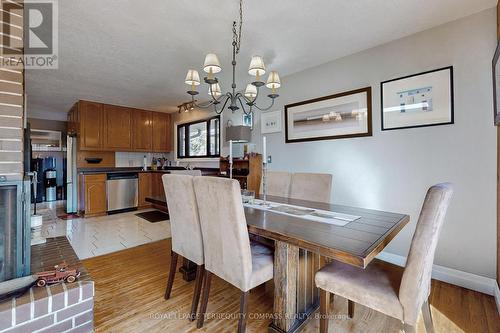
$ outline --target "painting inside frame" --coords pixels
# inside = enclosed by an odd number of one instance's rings
[[[382,82],[381,85],[381,125],[382,130],[387,130],[453,124],[454,120],[453,105],[453,68],[452,66],[439,69]]]
[[[291,104],[285,106],[285,129],[286,143],[358,137],[372,135],[371,87],[368,87],[323,97]]]

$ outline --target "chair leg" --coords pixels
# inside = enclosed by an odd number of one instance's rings
[[[328,333],[328,326],[329,322],[328,317],[328,312],[330,301],[330,292],[320,289],[320,333]]]
[[[354,301],[348,300],[348,317],[352,319],[353,318],[354,310],[354,304],[356,303],[352,302]]]
[[[432,318],[430,306],[428,302],[429,301],[425,301],[422,306],[422,313],[426,330],[427,333],[434,333],[433,321]]]
[[[178,254],[172,251],[171,250],[171,255],[170,270],[167,282],[167,286],[165,292],[164,298],[167,300],[170,298],[171,293],[177,264],[178,258]]]
[[[206,314],[207,307],[212,276],[212,273],[208,271],[205,271],[205,276],[203,286],[203,293],[201,302],[200,315],[198,318],[197,324],[197,328],[201,328],[203,325]]]
[[[195,285],[193,296],[191,311],[190,317],[189,319],[190,321],[194,321],[196,317],[199,302],[201,294],[203,279],[205,270],[204,269],[204,265],[198,265],[197,267]]]
[[[241,293],[240,304],[240,309],[238,327],[238,333],[244,333],[246,330],[246,322],[247,314],[248,300],[249,292],[247,291],[248,292],[243,292]]]
[[[405,323],[404,326],[404,332],[407,333],[416,333],[416,328],[413,326]]]

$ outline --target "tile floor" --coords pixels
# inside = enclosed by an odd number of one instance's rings
[[[59,218],[56,216],[64,214],[65,206],[65,201],[58,201],[56,202],[37,204],[37,214],[43,216],[43,223],[41,229],[41,235],[46,238],[51,237],[66,236],[80,259],[84,259],[118,251],[148,243],[168,238],[170,237],[170,223],[166,221],[151,223],[134,215],[139,211],[124,213],[100,217],[86,218],[84,219],[80,218],[65,220]]]

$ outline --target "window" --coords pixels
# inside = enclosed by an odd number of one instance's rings
[[[220,115],[212,118],[200,121],[177,125],[177,158],[195,158],[220,157]]]

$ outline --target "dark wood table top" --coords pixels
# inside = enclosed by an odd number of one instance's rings
[[[278,213],[245,207],[245,212],[248,228],[250,233],[279,241],[285,242],[330,258],[353,265],[365,268],[377,254],[383,250],[386,246],[410,220],[409,215],[346,206],[271,196],[267,196],[268,201],[288,204],[359,216],[362,218],[349,223],[344,226],[340,226],[308,220]],[[166,206],[166,201],[164,197],[150,197],[145,200],[159,205]]]

